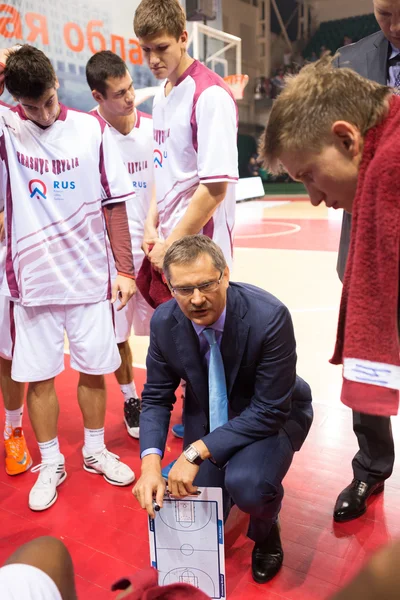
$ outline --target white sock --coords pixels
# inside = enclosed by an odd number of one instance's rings
[[[24,405],[18,409],[14,410],[9,410],[5,409],[5,418],[4,435],[4,439],[8,439],[12,434],[12,430],[22,426],[22,420]]]
[[[39,448],[41,456],[41,462],[43,463],[56,462],[60,457],[60,449],[59,444],[58,437],[57,437],[49,441],[42,443],[38,443]]]
[[[128,384],[124,384],[120,385],[121,390],[124,397],[125,402],[127,402],[132,398],[136,398],[138,397],[134,381],[132,381],[132,382]]]
[[[90,429],[84,428],[84,449],[87,454],[95,454],[101,452],[105,448],[104,437],[104,427],[100,429]]]

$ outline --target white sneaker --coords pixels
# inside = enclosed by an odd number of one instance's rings
[[[57,462],[45,462],[35,466],[31,470],[32,473],[39,471],[39,476],[36,482],[32,488],[29,495],[29,508],[34,511],[42,511],[47,509],[53,505],[56,501],[58,496],[57,487],[64,481],[67,476],[65,469],[65,461],[64,457],[61,453]]]
[[[130,467],[120,461],[118,456],[108,451],[106,447],[100,452],[95,454],[88,454],[83,447],[82,453],[84,460],[83,468],[88,472],[103,475],[104,479],[109,483],[116,486],[125,486],[131,484],[135,478],[135,474],[130,468]]]

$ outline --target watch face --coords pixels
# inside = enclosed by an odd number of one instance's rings
[[[197,451],[194,447],[190,447],[186,449],[186,455],[189,461],[194,461],[199,455]]]

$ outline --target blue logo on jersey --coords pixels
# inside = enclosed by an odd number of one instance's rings
[[[54,181],[54,188],[55,190],[64,189],[64,190],[69,189],[74,190],[76,186],[74,181],[64,181],[58,182],[60,181]]]
[[[140,182],[133,181],[133,187],[136,188],[146,189],[147,187],[147,182],[138,181]]]
[[[156,169],[158,168],[162,168],[163,166],[163,160],[167,158],[168,155],[166,151],[162,153],[160,150],[156,149],[154,151],[154,164]]]
[[[155,149],[154,152],[154,162],[155,168],[162,168],[163,158],[161,151],[157,149]]]
[[[46,199],[47,190],[46,186],[42,181],[37,179],[32,179],[34,180],[29,181],[28,185],[30,194],[30,197],[33,198],[34,196],[38,199]]]

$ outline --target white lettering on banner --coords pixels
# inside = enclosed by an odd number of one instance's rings
[[[352,358],[345,358],[343,366],[343,375],[345,379],[360,383],[371,384],[396,390],[400,390],[400,366]]]

